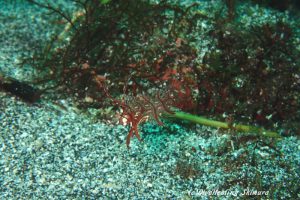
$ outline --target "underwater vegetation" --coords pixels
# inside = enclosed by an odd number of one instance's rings
[[[286,24],[280,21],[273,25],[268,24],[258,27],[254,27],[247,32],[238,30],[236,26],[232,27],[223,27],[212,33],[213,37],[217,38],[217,43],[218,51],[209,52],[204,59],[204,63],[210,67],[206,69],[205,76],[216,81],[207,83],[208,87],[213,91],[219,91],[219,93],[210,92],[206,97],[208,102],[220,98],[220,95],[229,100],[223,101],[219,100],[220,104],[216,106],[216,112],[224,112],[224,107],[227,112],[229,108],[236,114],[241,116],[246,114],[252,118],[255,122],[266,125],[280,121],[295,119],[299,117],[299,59],[297,55],[299,52],[293,48],[292,39],[292,29]]]
[[[253,25],[248,31],[237,20],[236,1],[230,0],[225,1],[226,12],[222,10],[211,17],[197,11],[197,3],[184,7],[166,0],[155,3],[150,1],[120,0],[103,1],[95,0],[73,0],[78,7],[76,13],[66,13],[53,4],[32,0],[27,1],[46,9],[64,22],[64,30],[51,41],[43,50],[24,60],[23,64],[34,65],[39,75],[33,83],[46,92],[57,92],[75,98],[80,108],[103,108],[113,106],[112,112],[120,111],[119,120],[125,124],[129,124],[130,128],[126,143],[129,147],[131,137],[135,136],[140,139],[138,125],[151,117],[162,126],[161,118],[171,115],[176,118],[179,110],[191,114],[195,120],[197,114],[226,122],[228,127],[238,122],[257,124],[268,129],[284,130],[285,134],[295,135],[300,133],[300,125],[295,122],[300,121],[300,68],[299,49],[297,49],[293,29],[289,24],[280,19],[274,24]],[[196,30],[200,21],[209,19],[213,27],[209,34],[215,46],[207,51],[203,59],[199,59],[199,51],[193,42],[197,36]],[[179,119],[190,120],[187,115]]]

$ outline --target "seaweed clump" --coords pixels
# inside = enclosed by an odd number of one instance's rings
[[[194,4],[187,7],[181,7],[166,1],[155,3],[148,1],[123,0],[105,1],[74,1],[78,7],[77,12],[68,14],[59,9],[55,5],[32,0],[28,1],[46,9],[60,17],[66,24],[63,32],[55,37],[43,50],[34,54],[32,58],[26,59],[24,63],[30,62],[38,72],[38,77],[35,83],[43,87],[43,91],[50,91],[54,90],[75,98],[80,107],[87,107],[102,108],[113,105],[118,107],[122,110],[121,119],[126,118],[131,126],[127,140],[127,146],[130,142],[130,138],[134,135],[139,138],[137,127],[139,123],[143,121],[151,115],[160,124],[161,109],[156,106],[162,106],[163,110],[168,112],[171,106],[191,111],[194,107],[193,87],[196,87],[194,68],[196,67],[196,51],[189,43],[185,36],[194,29],[201,15],[193,15]],[[159,95],[163,93],[167,94],[172,100],[168,100],[163,96]]]
[[[171,67],[175,68],[180,65],[173,65],[170,60],[175,61],[179,61],[179,53],[188,54],[181,51],[191,52],[192,48],[187,45],[177,50],[176,43],[180,34],[190,31],[196,22],[190,19],[189,12],[190,8],[184,8],[162,1],[158,4],[150,3],[150,1],[137,1],[131,0],[119,1],[117,0],[104,2],[98,1],[74,1],[79,7],[77,12],[72,14],[65,13],[49,3],[39,3],[38,1],[27,0],[41,7],[47,8],[52,13],[58,14],[67,24],[64,32],[58,36],[54,38],[52,42],[45,47],[44,51],[38,52],[31,58],[26,60],[35,66],[39,73],[37,84],[44,84],[50,89],[54,88],[62,90],[68,94],[75,95],[79,101],[83,100],[87,98],[96,100],[100,102],[101,97],[107,97],[99,89],[98,84],[94,80],[100,76],[108,82],[109,88],[111,94],[122,94],[123,88],[129,79],[133,82],[128,84],[128,88],[132,88],[131,92],[136,94],[138,91],[144,91],[150,87],[160,87],[162,83],[157,83],[159,79],[164,78],[171,74]],[[145,81],[150,82],[145,85]]]
[[[227,126],[234,125],[233,120],[241,120],[254,122],[272,129],[274,124],[285,121],[289,123],[299,121],[300,102],[299,97],[299,51],[295,47],[295,42],[292,28],[281,20],[276,23],[257,26],[245,31],[243,27],[235,21],[237,17],[236,2],[231,0],[225,1],[228,13],[225,19],[216,15],[216,19],[210,19],[214,25],[214,29],[209,34],[216,42],[216,47],[207,52],[201,64],[198,58],[196,47],[192,46],[193,37],[190,33],[197,30],[198,20],[210,18],[197,11],[197,3],[186,7],[173,4],[166,0],[156,3],[149,1],[122,0],[102,1],[74,1],[78,7],[77,12],[68,14],[49,3],[40,3],[34,0],[27,1],[47,9],[52,13],[56,13],[66,23],[64,31],[45,47],[44,51],[38,52],[31,58],[24,61],[34,65],[39,72],[37,83],[49,90],[63,91],[67,95],[72,95],[81,107],[89,107],[102,108],[113,105],[121,109],[121,118],[128,120],[131,127],[126,141],[129,146],[131,136],[140,137],[137,128],[138,124],[151,116],[161,125],[159,118],[164,112],[171,113],[171,108],[181,109],[186,112],[219,116],[227,114],[231,119]],[[168,100],[159,96],[162,92],[168,95]]]
[[[295,40],[292,28],[287,24],[280,20],[273,24],[265,24],[257,26],[253,26],[247,31],[241,30],[241,27],[233,22],[229,24],[222,25],[216,24],[217,28],[211,34],[217,41],[217,49],[207,53],[204,59],[204,65],[200,72],[205,79],[202,81],[205,87],[202,94],[204,101],[203,111],[217,113],[221,113],[225,112],[235,118],[240,118],[244,116],[254,122],[269,127],[277,123],[287,122],[287,123],[299,121],[300,117],[299,111],[300,109],[300,69],[299,67],[300,61],[298,56],[300,52],[295,47]],[[290,124],[294,131],[298,129],[294,124]]]

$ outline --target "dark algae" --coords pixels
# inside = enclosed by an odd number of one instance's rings
[[[169,93],[170,102],[164,104],[169,110],[173,108],[196,115],[205,115],[225,122],[230,118],[233,123],[242,122],[248,124],[256,124],[269,129],[274,129],[287,131],[294,135],[299,133],[299,125],[295,126],[295,122],[300,120],[299,85],[299,53],[293,28],[281,19],[277,19],[275,24],[266,23],[245,28],[238,18],[237,1],[224,1],[224,6],[212,17],[197,11],[198,2],[187,6],[182,6],[166,1],[155,3],[148,1],[75,1],[78,7],[76,13],[66,13],[54,4],[48,4],[32,0],[27,0],[34,5],[48,9],[50,13],[60,17],[66,24],[64,31],[56,37],[43,50],[36,53],[32,58],[26,59],[25,63],[31,62],[41,74],[36,80],[36,84],[50,90],[61,90],[77,99],[79,106],[83,108],[91,107],[104,108],[111,105],[124,108],[128,99],[132,99],[136,107],[140,107],[141,102],[133,99],[145,98],[154,110],[157,93]],[[193,43],[197,35],[196,31],[199,23],[205,20],[210,20],[212,28],[209,34],[211,38],[215,42],[215,46],[205,53],[203,60],[199,59],[197,47]],[[120,116],[133,119],[128,113]],[[133,105],[126,105],[136,111]]]
[[[2,77],[0,74],[0,90],[7,92],[18,97],[26,102],[30,103],[34,103],[40,99],[41,91],[40,91],[27,83],[16,80],[11,78],[6,77]]]

